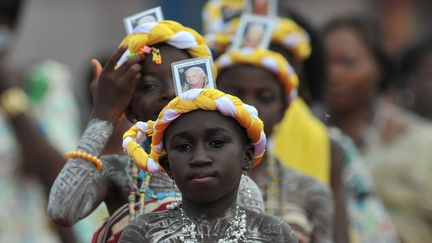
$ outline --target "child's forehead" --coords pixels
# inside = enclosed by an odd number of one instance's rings
[[[172,122],[165,132],[165,136],[170,135],[174,133],[174,131],[182,131],[186,132],[189,131],[193,132],[198,130],[196,129],[206,129],[214,131],[220,130],[224,130],[231,133],[237,133],[242,130],[244,130],[238,123],[235,119],[223,115],[218,111],[196,110],[191,112],[183,114],[178,118]]]
[[[153,57],[151,54],[147,54],[142,62],[143,66],[147,67],[151,69],[155,67],[166,67],[171,70],[171,63],[179,61],[186,60],[191,58],[191,55],[186,51],[188,50],[179,49],[165,43],[161,43],[153,46],[154,47],[159,50],[162,61],[162,64],[157,64],[153,61]]]

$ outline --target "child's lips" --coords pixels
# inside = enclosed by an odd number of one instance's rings
[[[202,184],[211,182],[214,178],[216,176],[209,174],[196,174],[198,175],[193,175],[191,178],[192,183]]]
[[[214,177],[210,176],[205,176],[201,177],[196,177],[192,179],[193,184],[194,183],[201,184],[208,183],[212,181]]]

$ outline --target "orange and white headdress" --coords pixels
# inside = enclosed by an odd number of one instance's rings
[[[186,113],[197,110],[217,111],[223,115],[234,119],[245,129],[250,140],[254,148],[254,154],[252,164],[253,167],[260,163],[264,155],[266,144],[266,136],[264,132],[263,122],[259,119],[257,110],[252,106],[245,104],[238,98],[215,89],[192,89],[173,99],[160,113],[156,121],[138,122],[127,131],[123,137],[123,147],[138,167],[145,171],[153,172],[157,172],[162,170],[158,162],[159,158],[164,152],[163,142],[164,132],[175,119]],[[140,144],[143,142],[146,137],[152,137],[151,150],[150,154],[146,153]]]

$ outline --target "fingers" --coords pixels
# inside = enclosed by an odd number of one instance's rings
[[[93,78],[91,84],[92,85],[97,85],[98,81],[102,71],[102,66],[100,62],[96,59],[92,59],[91,62],[91,63],[93,70]]]
[[[140,79],[141,75],[141,65],[137,64],[134,64],[129,68],[123,76],[122,78],[123,82],[127,82],[128,83],[132,81],[132,79],[133,79],[138,76]]]
[[[123,45],[113,54],[107,63],[104,69],[111,70],[109,71],[114,70],[115,67],[117,63],[124,53],[128,48],[128,46],[127,45]]]
[[[144,56],[139,54],[129,59],[119,67],[117,71],[121,74],[126,72],[133,66],[137,64],[143,60],[144,58]]]

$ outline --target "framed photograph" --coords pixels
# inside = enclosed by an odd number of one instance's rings
[[[275,23],[275,18],[271,18],[267,17],[252,15],[243,15],[240,21],[239,28],[237,29],[231,49],[236,49],[249,48],[253,49],[260,48],[267,49],[270,43],[273,27]]]
[[[141,24],[149,22],[159,22],[163,20],[164,20],[162,11],[161,7],[156,7],[133,15],[125,18],[123,20],[126,30],[127,33],[129,34],[133,32],[134,28]]]
[[[245,11],[247,14],[263,16],[271,16],[276,17],[277,15],[277,9],[278,1],[276,0],[247,0],[246,3],[246,11]]]
[[[210,57],[205,57],[203,58],[198,58],[190,59],[172,63],[171,66],[173,77],[174,84],[177,96],[181,95],[182,93],[191,89],[198,88],[216,88],[216,87],[211,65],[212,61]]]

